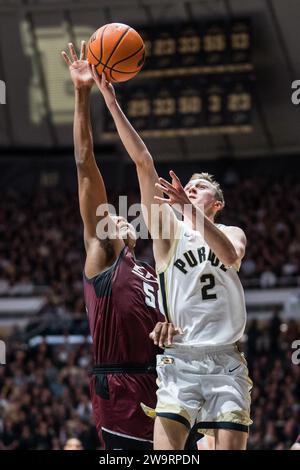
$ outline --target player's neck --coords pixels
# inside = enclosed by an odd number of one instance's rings
[[[129,250],[132,254],[135,258],[135,251],[134,247],[127,245]]]
[[[185,224],[186,225],[191,229],[196,230],[196,225],[195,220],[193,220],[185,216],[183,220]],[[205,215],[211,222],[215,224],[214,215],[214,214],[209,215],[205,214]],[[204,224],[204,220],[202,223]]]

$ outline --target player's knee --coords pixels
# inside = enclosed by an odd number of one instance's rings
[[[220,429],[216,431],[216,450],[245,450],[247,446],[247,437],[248,437],[247,433],[237,431]]]
[[[179,450],[183,450],[188,434],[188,429],[182,424],[172,420],[165,418],[160,417],[156,419],[155,428],[155,440],[159,446],[164,445],[170,449]]]

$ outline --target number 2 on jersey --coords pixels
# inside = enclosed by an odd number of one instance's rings
[[[211,291],[215,286],[215,279],[213,275],[211,274],[205,274],[201,276],[200,280],[201,284],[205,284],[201,287],[202,296],[202,300],[212,300],[217,299],[217,295]]]

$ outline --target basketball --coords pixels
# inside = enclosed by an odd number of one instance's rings
[[[145,58],[145,46],[142,38],[134,29],[127,25],[119,23],[111,23],[103,26],[94,32],[88,43],[88,49],[87,58],[89,63],[96,66],[96,69],[99,75],[104,72],[107,80],[114,82],[122,82],[127,81],[136,76],[143,66]]]

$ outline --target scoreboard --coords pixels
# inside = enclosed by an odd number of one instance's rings
[[[232,22],[212,22],[208,23],[167,25],[156,28],[138,28],[145,42],[147,59],[142,72],[144,76],[160,76],[162,71],[176,74],[180,68],[182,73],[196,73],[208,71],[213,67],[217,70],[225,70],[218,66],[227,65],[228,70],[247,70],[247,66],[251,61],[251,33],[249,20],[239,20]]]
[[[227,132],[225,133],[247,132],[251,131],[250,116],[252,104],[251,95],[249,91],[249,84],[245,76],[234,79],[228,76],[212,77],[193,77],[181,77],[173,79],[163,78],[157,83],[151,83],[145,82],[128,89],[120,94],[120,104],[133,126],[145,136],[159,137],[163,136],[213,134]],[[111,117],[107,114],[106,121],[106,138],[114,136],[114,124]]]
[[[251,131],[251,125],[253,66],[251,62],[251,24],[247,18],[228,22],[214,22],[164,25],[154,28],[137,28],[145,41],[146,49],[146,60],[142,72],[131,81],[116,86],[117,95],[123,109],[133,125],[142,136],[161,137],[165,136],[238,133]],[[103,138],[110,139],[116,137],[115,129],[111,116],[106,110]]]

